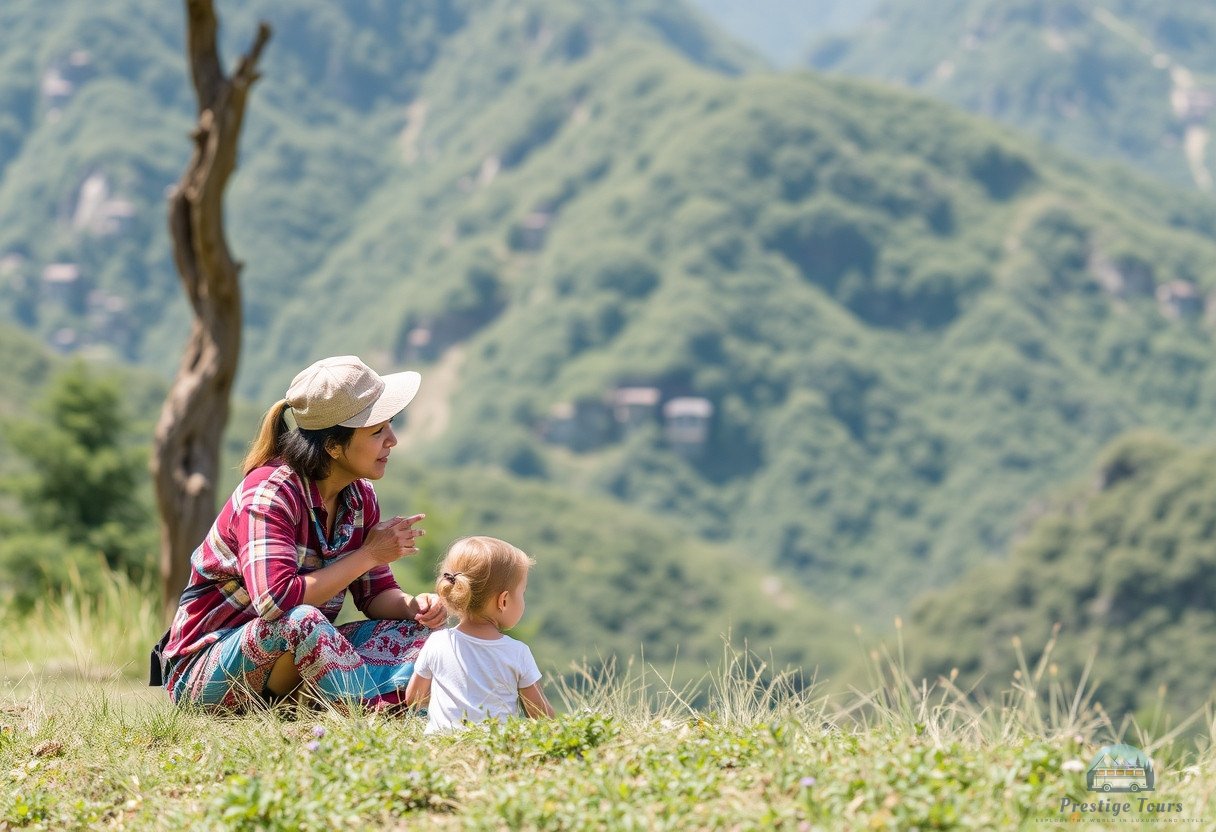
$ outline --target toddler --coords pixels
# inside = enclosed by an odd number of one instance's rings
[[[527,645],[503,634],[522,619],[529,568],[535,561],[510,543],[490,537],[476,536],[456,540],[446,554],[436,588],[448,609],[460,618],[458,626],[433,632],[419,653],[405,694],[409,706],[428,709],[427,734],[493,718],[503,721],[519,712],[520,700],[529,717],[555,715],[540,686],[541,674]]]

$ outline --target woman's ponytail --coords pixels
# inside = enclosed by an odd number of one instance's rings
[[[283,420],[283,415],[288,406],[287,399],[282,399],[272,406],[264,416],[258,433],[252,442],[242,464],[242,476],[247,475],[253,470],[263,465],[279,456],[280,439],[287,428]]]
[[[340,425],[314,430],[298,428],[288,412],[290,408],[286,399],[282,399],[270,408],[263,418],[259,432],[251,444],[242,464],[242,476],[247,476],[251,471],[276,459],[282,460],[301,476],[318,481],[328,476],[332,461],[329,451],[331,447],[346,448],[354,435],[356,429]]]

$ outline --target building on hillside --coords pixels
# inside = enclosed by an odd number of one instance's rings
[[[617,387],[611,394],[611,401],[613,417],[623,435],[628,435],[649,425],[657,424],[658,418],[658,407],[662,392],[656,387],[650,386]]]
[[[541,438],[548,443],[563,446],[575,451],[586,451],[602,446],[613,437],[612,417],[608,407],[602,402],[591,400],[581,400],[574,402],[561,402],[552,406],[539,431]]]
[[[451,347],[469,338],[497,315],[502,307],[489,304],[480,308],[451,311],[437,316],[429,316],[407,326],[401,338],[397,352],[401,363],[407,364],[436,361]]]
[[[708,442],[714,406],[707,398],[687,396],[674,398],[663,404],[664,438],[669,447],[685,456],[694,457],[700,454]]]
[[[1146,261],[1134,256],[1126,256],[1112,260],[1100,254],[1095,254],[1090,259],[1088,266],[1090,273],[1098,284],[1106,293],[1118,298],[1148,297],[1153,295],[1156,287],[1155,275],[1152,265]]]
[[[78,313],[84,312],[86,290],[78,264],[67,262],[47,264],[42,273],[42,295],[47,301],[59,304],[68,309]]]
[[[512,226],[508,235],[508,245],[513,251],[532,252],[540,251],[544,247],[548,232],[553,216],[550,212],[538,210],[530,213],[517,223]]]
[[[1196,286],[1192,282],[1184,280],[1173,280],[1158,287],[1156,295],[1159,307],[1163,316],[1176,320],[1192,320],[1202,316],[1204,309],[1204,301]]]

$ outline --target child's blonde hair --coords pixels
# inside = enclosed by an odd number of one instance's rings
[[[486,536],[472,536],[456,540],[449,548],[440,569],[435,589],[450,611],[462,618],[484,609],[488,602],[502,591],[515,589],[535,561],[520,549],[502,540]]]

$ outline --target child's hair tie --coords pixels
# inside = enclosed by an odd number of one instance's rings
[[[455,578],[463,573],[458,572],[454,573],[445,572],[441,575],[443,579],[453,584],[455,583]]]

